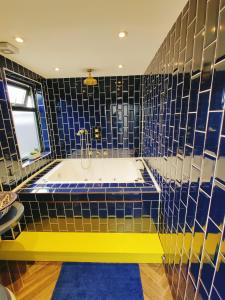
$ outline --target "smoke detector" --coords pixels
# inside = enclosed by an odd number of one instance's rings
[[[15,54],[19,52],[18,48],[7,42],[0,42],[0,52],[4,54]]]

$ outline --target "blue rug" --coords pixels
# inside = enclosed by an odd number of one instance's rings
[[[61,271],[53,295],[52,300],[143,300],[143,295],[139,268],[138,264],[118,264],[86,263],[63,263]]]

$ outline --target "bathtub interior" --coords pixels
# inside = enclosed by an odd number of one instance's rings
[[[64,183],[131,183],[133,182],[144,183],[144,180],[140,171],[144,168],[143,162],[141,159],[129,158],[105,158],[101,159],[95,158],[90,159],[67,159],[63,160],[42,178],[37,182],[41,184],[48,183],[57,183],[55,184]]]

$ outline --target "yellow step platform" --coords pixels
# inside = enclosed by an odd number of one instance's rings
[[[12,260],[37,261],[90,262],[106,262],[129,263],[162,263],[163,250],[159,238],[158,234],[152,233],[95,233],[61,232],[22,232],[15,241],[0,241],[0,260]]]

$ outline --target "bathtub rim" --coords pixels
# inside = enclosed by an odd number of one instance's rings
[[[53,180],[49,179],[53,174],[62,168],[61,172],[65,171],[63,169],[63,163],[67,164],[71,159],[77,163],[81,164],[83,159],[79,158],[71,158],[61,159],[59,160],[59,164],[55,166],[47,173],[40,178],[38,179],[37,184],[74,184],[72,183],[79,184],[96,184],[113,183],[124,184],[135,183],[139,183],[144,184],[145,181],[142,175],[140,169],[134,164],[139,160],[141,160],[144,166],[143,160],[141,158],[137,157],[137,158],[133,157],[107,158],[109,157],[105,158],[99,157],[101,158],[93,158],[94,161],[109,160],[107,161],[113,160],[117,160],[116,164],[117,162],[118,164],[118,160],[125,160],[130,162],[128,163],[132,163],[132,168],[139,173],[139,177],[141,177],[141,180],[137,181],[133,180],[121,180],[116,181],[110,180],[105,180],[100,181],[96,179],[90,180],[85,181],[83,178],[76,180]],[[65,167],[69,167],[66,164]],[[104,180],[104,175],[103,174],[103,178]],[[80,164],[78,167],[80,168]],[[152,179],[152,177],[148,176]],[[147,172],[149,173],[148,169]],[[96,167],[99,168],[99,166]],[[119,169],[118,172],[120,171]]]
[[[48,168],[56,162],[60,162],[64,160],[65,159],[53,159],[52,161],[27,178],[27,179],[22,182],[12,190],[12,192],[16,192],[18,191],[27,183],[41,173],[46,169]],[[160,194],[161,194],[161,189],[153,175],[150,169],[142,156],[138,157],[135,157],[135,159],[141,159],[147,170],[149,175],[150,176],[155,187],[157,192]],[[69,159],[71,158],[66,158]],[[101,159],[100,157],[99,159]]]

